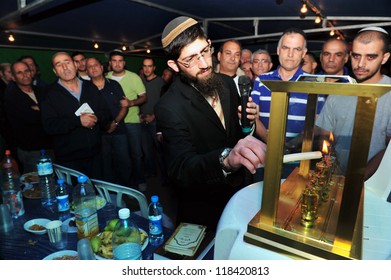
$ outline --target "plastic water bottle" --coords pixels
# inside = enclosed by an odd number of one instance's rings
[[[162,224],[163,210],[161,205],[159,201],[159,196],[155,195],[151,197],[151,202],[149,206],[149,238],[150,244],[154,246],[158,246],[162,244],[164,240],[163,228]]]
[[[39,184],[41,195],[41,202],[44,207],[50,207],[56,204],[56,189],[53,169],[52,162],[51,158],[47,155],[45,150],[41,150],[41,156],[37,164],[37,170],[39,178]]]
[[[1,165],[2,185],[2,189],[3,203],[9,205],[10,210],[12,217],[16,219],[21,216],[25,213],[22,194],[20,178],[20,174],[14,167],[15,162],[11,155],[10,150],[6,150],[4,158]]]
[[[59,220],[64,221],[70,217],[70,205],[69,198],[68,185],[63,181],[65,180],[61,178],[57,180],[56,193],[57,204],[58,206]]]
[[[74,187],[73,192],[73,199],[75,211],[75,215],[77,228],[77,235],[79,239],[85,238],[89,238],[99,233],[99,228],[97,210],[96,199],[96,195],[93,187],[87,182],[89,178],[83,175],[78,177],[78,184]]]
[[[140,232],[137,225],[130,218],[130,210],[127,208],[123,208],[118,211],[119,219],[120,219],[115,228],[113,232],[112,238],[112,242],[114,259],[121,260],[141,260],[142,258],[141,239]]]

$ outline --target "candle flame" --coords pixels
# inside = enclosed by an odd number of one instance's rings
[[[324,140],[323,142],[322,151],[323,154],[328,154],[328,141]]]
[[[329,141],[332,142],[334,141],[334,137],[332,132],[330,132]]]

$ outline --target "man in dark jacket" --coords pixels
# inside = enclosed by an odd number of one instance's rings
[[[44,129],[54,137],[54,151],[57,163],[79,171],[90,177],[97,178],[101,178],[102,171],[101,148],[101,130],[107,130],[110,122],[110,113],[106,103],[96,87],[88,81],[84,81],[76,77],[76,67],[72,59],[68,53],[60,52],[54,55],[52,59],[53,69],[55,73],[58,77],[58,81],[54,83],[49,87],[47,97],[42,107],[42,113]]]
[[[168,64],[179,76],[160,100],[155,108],[158,131],[162,132],[163,140],[163,147],[169,175],[175,182],[179,198],[179,204],[177,222],[186,222],[203,224],[212,230],[216,228],[219,219],[225,205],[233,194],[243,186],[244,173],[243,166],[253,173],[264,161],[266,145],[251,136],[244,138],[238,115],[238,96],[236,87],[231,77],[214,73],[212,65],[212,59],[213,49],[200,26],[194,19],[186,17],[179,17],[170,22],[163,31],[162,40],[163,46],[169,59]],[[252,124],[257,116],[256,104],[249,101],[247,112]]]
[[[52,149],[51,137],[43,130],[40,107],[45,95],[44,89],[33,85],[32,74],[28,66],[25,62],[16,62],[10,67],[15,81],[15,86],[7,88],[5,95],[5,103],[6,119],[11,128],[11,132],[17,148],[17,156],[22,164],[23,171],[24,173],[36,171],[36,164],[40,156],[40,149]]]

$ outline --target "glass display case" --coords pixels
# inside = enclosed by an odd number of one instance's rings
[[[244,241],[258,246],[272,249],[294,257],[309,259],[362,259],[364,174],[367,161],[377,101],[380,96],[391,90],[391,85],[383,85],[313,82],[262,81],[272,92],[268,139],[268,145],[266,157],[261,209],[248,224],[247,231],[244,236]],[[357,105],[352,137],[346,171],[342,173],[336,172],[335,165],[338,160],[332,150],[332,141],[329,142],[328,149],[323,150],[323,155],[321,159],[309,159],[301,160],[299,165],[285,180],[281,180],[284,154],[286,123],[289,100],[289,92],[302,92],[308,94],[306,117],[301,153],[313,152],[313,139],[317,100],[318,94],[357,96]]]

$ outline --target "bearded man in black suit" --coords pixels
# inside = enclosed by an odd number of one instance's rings
[[[244,166],[252,173],[264,162],[266,145],[252,136],[245,137],[239,120],[241,108],[239,104],[238,93],[232,78],[228,76],[214,73],[212,62],[213,47],[196,20],[186,17],[178,17],[165,26],[162,36],[163,47],[168,57],[168,65],[179,74],[177,78],[166,93],[155,107],[158,131],[162,133],[163,141],[163,148],[169,175],[175,185],[178,198],[177,223],[184,222],[203,224],[214,230],[226,204],[233,194],[244,186]],[[258,113],[256,105],[250,99],[246,111],[251,124],[253,125]]]

